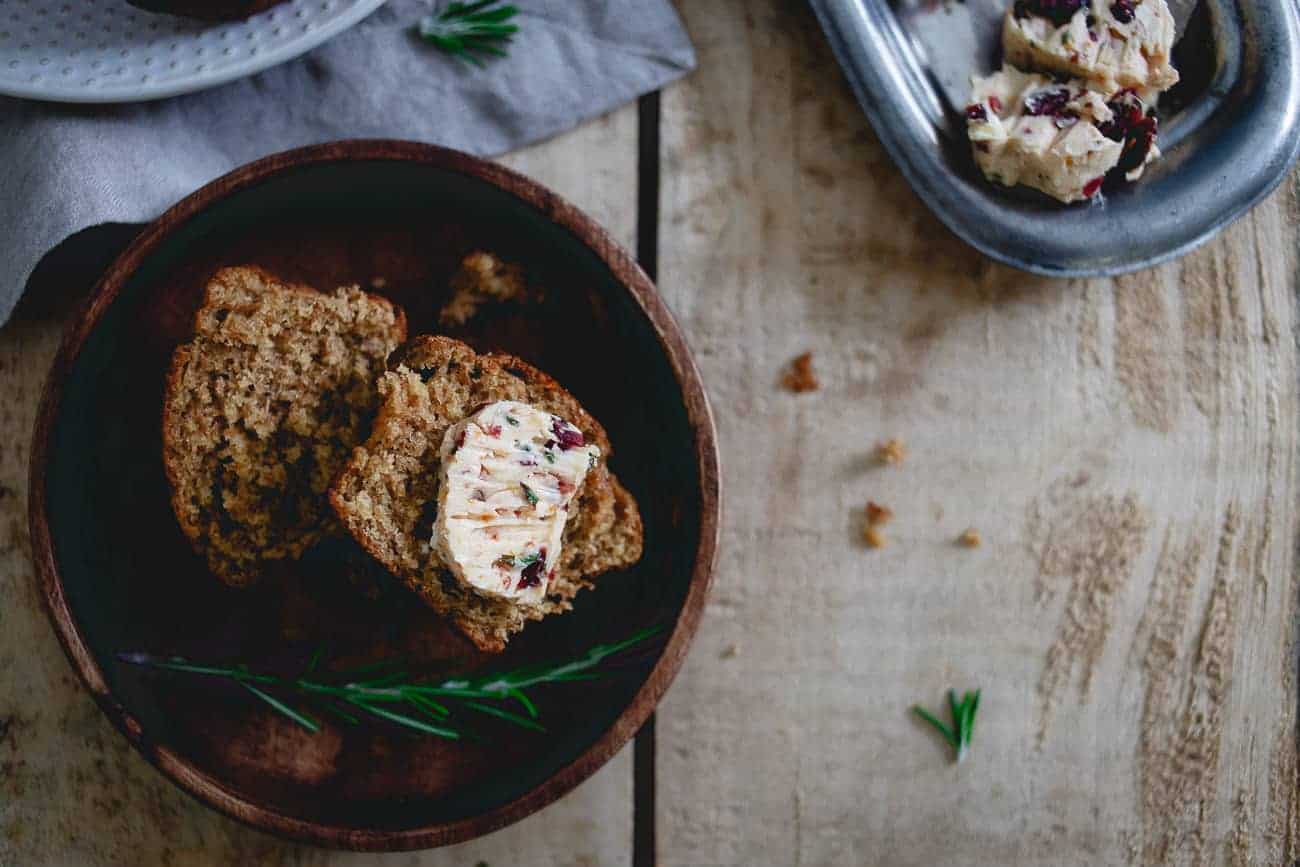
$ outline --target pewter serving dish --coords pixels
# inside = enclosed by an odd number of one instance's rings
[[[1010,189],[984,181],[970,154],[962,111],[969,98],[969,77],[996,69],[1000,62],[1000,27],[1009,0],[810,0],[830,42],[876,132],[918,194],[950,229],[990,257],[1025,270],[1055,276],[1100,276],[1134,270],[1174,257],[1207,240],[1274,189],[1294,162],[1300,147],[1300,17],[1295,0],[1173,0],[1170,5],[1179,29],[1172,60],[1183,78],[1160,102],[1162,156],[1136,184],[1105,188],[1103,197],[1089,204],[1064,205],[1025,187]]]

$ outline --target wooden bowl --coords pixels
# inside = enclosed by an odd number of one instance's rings
[[[719,521],[719,479],[714,427],[703,388],[682,336],[648,278],[621,247],[580,211],[540,185],[497,165],[425,144],[355,140],[291,151],[240,168],[186,198],[146,229],[111,266],[67,331],[46,384],[32,448],[30,518],[34,558],[50,616],[71,662],[105,713],[145,757],[180,787],[225,814],[268,831],[322,845],[371,850],[413,849],[460,842],[518,820],[573,789],[623,746],[645,721],[680,666],[699,619],[714,567]],[[323,288],[354,282],[377,289],[405,306],[413,334],[431,330],[459,258],[481,247],[526,265],[549,293],[544,305],[491,310],[458,336],[482,348],[501,348],[533,361],[572,390],[607,428],[615,448],[611,464],[640,502],[646,525],[646,554],[635,569],[602,577],[570,613],[529,626],[500,657],[484,658],[398,587],[373,593],[349,584],[338,565],[350,552],[326,546],[247,591],[224,588],[189,549],[170,511],[160,457],[160,402],[165,366],[174,347],[187,338],[205,277],[222,264],[255,263]],[[323,643],[335,659],[398,654],[464,671],[560,658],[651,624],[667,626],[664,639],[646,664],[600,682],[560,685],[538,695],[548,734],[491,730],[483,743],[451,742],[381,725],[327,727],[315,736],[216,680],[148,671],[118,662],[117,653],[135,651],[267,664]]]
[[[128,0],[133,6],[153,12],[170,14],[213,21],[244,19],[284,2],[286,0]]]

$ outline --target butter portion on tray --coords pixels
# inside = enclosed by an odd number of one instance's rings
[[[1070,9],[1069,1],[1020,0],[1006,14],[1002,31],[1005,63],[1024,69],[1041,71],[1081,79],[1108,95],[1124,89],[1135,89],[1146,103],[1154,105],[1154,97],[1179,81],[1179,74],[1170,64],[1175,32],[1174,20],[1164,0],[1098,0],[1079,6],[1063,23],[1061,11]]]
[[[1086,201],[1098,194],[1109,177],[1135,181],[1159,154],[1154,106],[1159,94],[1179,80],[1170,62],[1175,24],[1164,0],[1017,0],[1005,17],[1003,31],[1005,66],[990,76],[973,78],[971,103],[966,108],[967,124],[975,161],[988,180],[1010,186],[1022,183],[1066,203]]]

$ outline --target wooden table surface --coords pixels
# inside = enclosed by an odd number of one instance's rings
[[[39,389],[69,308],[101,263],[79,262],[84,280],[51,280],[0,334],[0,865],[235,864],[352,865],[843,865],[1292,864],[1297,859],[1296,628],[1297,243],[1300,227],[1295,178],[1216,240],[1173,264],[1112,280],[1047,281],[994,265],[962,245],[930,215],[892,165],[855,104],[810,13],[799,2],[716,0],[680,6],[699,53],[700,69],[668,91],[503,161],[575,200],[642,256],[690,338],[719,419],[726,496],[721,567],[695,648],[648,731],[577,791],[535,816],[481,840],[438,851],[389,855],[332,853],[281,842],[220,817],[182,795],[133,753],[78,686],[40,609],[26,534],[26,458]],[[972,754],[961,766],[908,711],[916,701],[938,708],[948,687],[983,689]],[[821,390],[795,395],[778,386],[784,364],[811,350]],[[895,511],[883,550],[861,544],[862,509],[869,498]],[[897,467],[878,464],[873,447],[891,436],[905,441],[909,457]],[[970,526],[983,536],[978,549],[954,542]]]

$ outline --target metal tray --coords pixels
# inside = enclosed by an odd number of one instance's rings
[[[1300,17],[1295,0],[1188,0],[1186,8],[1171,2],[1180,31],[1172,60],[1183,78],[1160,102],[1162,157],[1137,184],[1107,188],[1094,203],[1066,206],[1026,188],[1007,189],[984,181],[970,154],[962,111],[969,97],[969,77],[995,69],[1000,51],[1000,21],[1009,0],[847,0],[810,0],[860,103],[897,165],[923,200],[952,231],[990,257],[1027,271],[1054,276],[1101,276],[1129,271],[1173,258],[1210,238],[1274,189],[1300,154]]]

